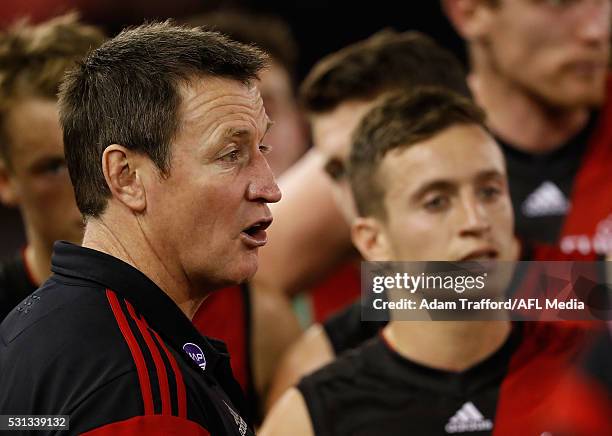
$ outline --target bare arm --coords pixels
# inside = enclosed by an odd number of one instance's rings
[[[284,197],[279,203],[271,205],[274,221],[268,232],[268,244],[260,250],[258,272],[252,281],[264,289],[285,292],[293,295],[315,283],[336,266],[352,249],[349,227],[335,203],[332,192],[332,182],[323,170],[323,157],[315,150],[311,150],[280,178],[279,183]]]
[[[288,389],[297,384],[302,377],[313,372],[332,361],[335,357],[332,347],[326,334],[323,328],[320,324],[315,324],[309,328],[295,344],[291,346],[283,358],[279,366],[267,399],[266,409],[270,409],[275,403]]]
[[[292,387],[279,401],[267,417],[259,433],[260,436],[314,436],[314,432],[309,414],[303,398],[300,392],[296,389]]]
[[[278,367],[281,358],[286,351],[302,334],[302,330],[289,302],[284,295],[262,291],[251,287],[253,326],[252,337],[253,375],[255,388],[264,405],[267,403],[266,398],[275,373]]]

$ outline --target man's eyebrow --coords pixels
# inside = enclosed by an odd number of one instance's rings
[[[433,190],[446,191],[450,191],[456,188],[456,183],[449,180],[442,179],[438,179],[427,182],[418,188],[410,197],[417,200],[428,192]]]
[[[251,129],[230,127],[224,131],[222,137],[227,138],[233,138],[238,137],[236,138],[248,137],[252,135]],[[270,120],[268,120],[266,125],[266,129],[263,136],[265,136],[271,127],[273,126],[274,122]]]
[[[481,172],[477,174],[476,178],[476,181],[482,181],[490,179],[502,179],[506,177],[503,173],[496,169],[492,169],[490,170],[486,170]]]
[[[242,137],[248,136],[252,135],[249,129],[230,127],[224,131],[222,136],[225,138]]]
[[[266,128],[263,136],[265,137],[270,129],[274,124],[274,121],[273,121],[268,118],[267,121]]]
[[[451,180],[445,179],[438,179],[436,180],[428,181],[416,190],[410,197],[414,199],[418,199],[428,192],[433,190],[446,191],[456,190],[457,184]],[[480,182],[491,179],[504,179],[505,175],[497,169],[490,169],[479,172],[474,179],[476,182]]]

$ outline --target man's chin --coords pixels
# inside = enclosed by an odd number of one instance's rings
[[[246,261],[241,265],[236,265],[234,270],[228,273],[227,277],[229,284],[238,285],[247,282],[253,278],[257,270],[258,264],[256,256],[254,261]]]
[[[597,108],[602,106],[605,101],[606,93],[605,78],[586,80],[575,79],[567,81],[565,85],[556,90],[551,91],[551,100],[559,107],[563,107],[568,109],[587,108]]]

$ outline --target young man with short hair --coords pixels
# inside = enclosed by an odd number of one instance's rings
[[[344,296],[343,304],[354,300],[359,295],[359,256],[352,247],[344,250],[341,259],[345,265],[337,265],[339,252],[325,250],[337,237],[349,239],[342,229],[356,216],[345,169],[350,147],[351,134],[363,115],[386,93],[402,90],[411,91],[420,86],[438,86],[451,89],[466,96],[470,95],[463,68],[452,54],[421,33],[384,31],[327,56],[317,63],[301,85],[300,93],[303,104],[310,117],[315,146],[310,155],[278,183],[287,182],[285,201],[277,205],[281,232],[285,225],[290,234],[276,235],[269,248],[274,252],[279,245],[285,244],[281,237],[290,238],[291,233],[308,244],[310,248],[298,244],[301,257],[280,272],[281,276],[290,275],[308,265],[336,266],[329,279],[315,287],[313,294],[314,305],[321,300],[323,306],[333,293]],[[289,350],[280,366],[270,397],[270,404],[305,374],[332,360],[335,355],[355,346],[378,331],[384,324],[379,322],[361,322],[359,310],[333,315],[321,325],[316,324],[295,344]],[[313,238],[312,233],[323,227],[332,234],[323,238]],[[316,203],[318,207],[304,209],[304,204]],[[320,200],[333,198],[330,204],[320,204]],[[339,220],[335,219],[339,210],[343,213]],[[303,177],[308,177],[310,184],[303,183]],[[327,259],[329,253],[335,260]],[[302,231],[305,225],[309,231]],[[264,250],[264,264],[267,255]]]
[[[398,321],[392,319],[380,335],[305,378],[282,398],[271,412],[260,434],[267,436],[287,434],[300,435],[426,435],[447,433],[511,435],[544,433],[547,429],[531,417],[531,412],[546,405],[560,376],[583,345],[584,333],[574,326],[557,323],[512,323],[508,321]],[[477,260],[512,261],[518,258],[518,250],[513,231],[513,214],[503,153],[485,126],[483,112],[469,100],[449,91],[424,89],[415,93],[392,96],[366,114],[355,132],[349,166],[350,181],[359,215],[352,225],[352,238],[364,258],[370,261],[460,261]]]
[[[65,162],[62,137],[56,97],[63,74],[91,50],[103,42],[104,36],[98,29],[78,22],[75,15],[65,15],[37,25],[21,23],[0,34],[0,198],[3,204],[20,209],[28,244],[17,256],[0,264],[0,322],[23,299],[45,281],[50,274],[52,248],[55,240],[64,240],[80,244],[83,232],[83,220],[77,207]]]

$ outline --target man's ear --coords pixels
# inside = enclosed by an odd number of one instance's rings
[[[6,206],[10,207],[14,207],[18,206],[19,202],[18,194],[14,182],[10,176],[10,170],[7,164],[4,160],[0,159],[0,202]]]
[[[352,241],[366,261],[388,261],[392,260],[392,250],[382,224],[377,218],[369,217],[359,217],[354,220],[351,230]]]
[[[467,41],[478,39],[487,33],[492,26],[493,10],[496,6],[491,4],[491,0],[442,0],[442,6],[445,13],[457,32]]]
[[[115,144],[110,144],[104,151],[102,157],[102,166],[104,177],[113,197],[129,209],[136,213],[142,213],[146,208],[146,192],[139,173],[141,161],[141,157],[134,152],[121,145]]]

